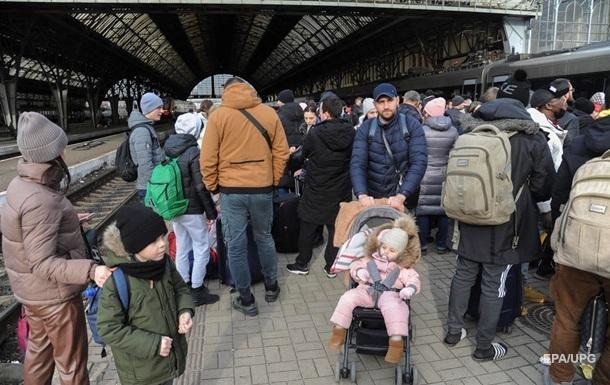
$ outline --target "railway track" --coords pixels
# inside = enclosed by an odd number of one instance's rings
[[[96,229],[99,234],[113,220],[117,210],[136,196],[135,184],[126,182],[116,175],[114,169],[110,169],[101,172],[93,180],[69,190],[67,196],[74,206],[76,211],[80,213],[93,213],[94,215],[84,227]],[[4,260],[0,257],[0,347],[7,338],[14,337],[10,331],[14,331],[16,322],[19,316],[21,307],[15,300],[12,294],[4,266]]]

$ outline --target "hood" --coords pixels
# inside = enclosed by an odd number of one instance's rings
[[[192,147],[197,147],[197,139],[193,136],[189,134],[176,134],[169,136],[165,143],[164,150],[165,154],[170,158],[177,158],[189,148]]]
[[[304,111],[297,103],[291,102],[285,104],[278,109],[278,114],[284,118],[290,121],[301,123],[304,119]]]
[[[104,249],[102,253],[102,257],[106,265],[111,267],[122,263],[131,262],[132,260],[131,256],[125,249],[120,236],[120,232],[114,221],[106,229],[103,234],[102,245]]]
[[[51,168],[51,165],[47,163],[41,163],[27,162],[22,158],[18,160],[17,169],[17,174],[22,178],[51,188],[55,190],[59,190],[61,182],[65,176],[62,170],[58,168],[55,168],[56,172],[54,171],[49,173],[43,181],[43,176],[47,170]]]
[[[139,125],[144,124],[152,125],[153,123],[154,122],[144,116],[140,111],[134,110],[133,110],[130,115],[128,119],[128,127],[131,129]]]
[[[332,120],[325,121],[315,126],[316,132],[324,144],[332,151],[342,151],[352,147],[355,134],[355,130],[350,124],[339,119],[330,119]]]
[[[584,141],[586,148],[597,155],[601,155],[610,148],[610,116],[596,120],[588,129],[584,135]]]
[[[488,121],[504,119],[516,119],[531,120],[530,116],[521,102],[515,99],[501,98],[482,104],[480,108],[476,112],[476,117]]]
[[[529,135],[536,134],[540,128],[537,123],[530,119],[502,119],[490,121],[478,119],[468,115],[465,115],[461,122],[465,133],[470,132],[479,125],[486,124],[492,124],[502,131],[515,131],[522,132]],[[529,118],[529,116],[530,115],[525,112]]]
[[[446,131],[452,126],[452,122],[450,117],[446,116],[442,116],[438,117],[428,117],[425,121],[425,125],[426,125],[435,130],[440,131]]]
[[[402,229],[409,235],[409,240],[406,248],[398,257],[396,263],[402,267],[410,267],[415,265],[421,258],[421,251],[419,238],[415,219],[411,214],[406,214],[390,223],[377,227],[368,237],[364,248],[365,256],[372,256],[378,251],[379,247],[378,237],[380,232],[393,227],[397,227]]]
[[[235,109],[245,109],[254,107],[261,104],[261,100],[258,96],[256,90],[250,85],[243,83],[234,83],[224,90],[222,97],[222,106],[223,106]]]

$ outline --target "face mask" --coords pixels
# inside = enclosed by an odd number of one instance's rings
[[[565,115],[566,111],[567,110],[561,109],[557,110],[559,111],[553,111],[555,119],[558,120],[562,118]]]

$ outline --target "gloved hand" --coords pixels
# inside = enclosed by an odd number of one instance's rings
[[[415,289],[412,287],[404,287],[399,293],[399,297],[403,300],[407,300],[411,298],[415,293]]]
[[[362,268],[358,270],[357,269],[356,276],[360,281],[364,282],[368,282],[370,279],[370,275],[366,269]]]

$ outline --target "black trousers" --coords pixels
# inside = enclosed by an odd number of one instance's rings
[[[318,235],[323,226],[326,226],[328,233],[328,238],[324,256],[327,269],[331,267],[336,257],[338,250],[333,244],[334,233],[335,229],[334,225],[325,224],[325,225],[306,222],[301,220],[300,224],[299,243],[299,254],[297,257],[296,262],[301,265],[306,266],[308,265],[312,257],[314,245],[319,235]]]

